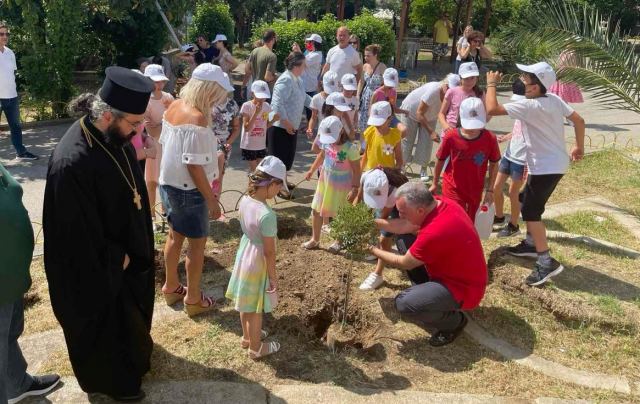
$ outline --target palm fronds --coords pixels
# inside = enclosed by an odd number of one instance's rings
[[[611,19],[605,17],[595,8],[587,4],[578,4],[572,1],[543,0],[535,13],[523,21],[505,28],[500,35],[504,46],[518,50],[517,54],[524,58],[523,62],[536,62],[542,59],[553,65],[560,79],[567,82],[573,82],[583,89],[591,92],[593,97],[599,100],[603,108],[621,108],[640,113],[640,55],[636,54],[632,44],[624,38],[618,24],[611,30]],[[561,63],[559,56],[565,50],[575,56],[575,63],[568,65]]]

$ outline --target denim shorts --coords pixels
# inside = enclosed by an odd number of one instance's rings
[[[399,218],[399,212],[395,206],[394,206],[389,215],[387,219],[394,219]],[[381,230],[380,233],[383,237],[385,237],[389,238],[394,236],[396,234]],[[382,209],[375,211],[375,217],[377,218],[381,218],[382,214]]]
[[[168,222],[172,229],[188,238],[200,238],[207,237],[209,232],[209,221],[208,208],[205,199],[197,188],[189,190],[183,190],[167,185],[160,185],[160,196],[167,215]]]
[[[523,179],[525,166],[511,161],[505,157],[502,157],[499,164],[499,172],[510,176],[513,181],[519,181]]]

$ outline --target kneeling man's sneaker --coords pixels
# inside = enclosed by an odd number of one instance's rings
[[[8,404],[13,404],[17,403],[27,397],[32,396],[38,396],[43,395],[53,390],[60,381],[60,376],[52,374],[51,375],[37,376],[32,376],[33,380],[31,385],[28,390],[19,396],[8,400]]]
[[[547,266],[543,266],[537,263],[536,263],[534,268],[531,274],[525,279],[525,283],[529,286],[538,286],[543,284],[547,282],[550,278],[555,276],[561,273],[564,268],[562,264],[555,259],[551,258],[551,265]]]
[[[508,247],[506,250],[507,253],[514,256],[523,257],[530,257],[537,258],[537,253],[535,247],[530,245],[526,243],[526,240],[522,240],[518,245],[512,247]]]
[[[466,326],[468,322],[467,318],[461,311],[462,320],[459,326],[452,330],[448,331],[438,331],[433,334],[429,340],[429,344],[434,347],[440,347],[452,343],[462,332]]]
[[[381,286],[384,282],[384,280],[382,276],[378,275],[375,273],[370,273],[369,275],[362,283],[359,287],[360,290],[371,291],[376,289]]]

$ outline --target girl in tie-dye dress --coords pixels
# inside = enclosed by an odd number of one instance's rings
[[[249,177],[248,195],[243,196],[239,204],[239,219],[243,233],[238,249],[233,270],[225,296],[234,302],[234,307],[240,314],[242,329],[241,347],[249,350],[249,358],[256,359],[277,352],[281,346],[276,342],[264,343],[260,341],[268,335],[262,328],[262,315],[273,311],[277,301],[277,279],[275,271],[275,263],[277,228],[277,220],[275,212],[267,205],[266,200],[274,197],[281,190],[286,169],[281,161],[272,156],[267,156]],[[262,170],[275,158],[282,166],[283,180]]]
[[[318,129],[317,139],[321,146],[321,151],[306,175],[307,180],[311,178],[319,166],[322,165],[315,194],[311,206],[313,215],[312,224],[312,238],[301,246],[306,249],[315,249],[319,247],[322,222],[324,218],[334,217],[340,207],[354,200],[357,195],[361,172],[359,162],[360,158],[358,141],[349,141],[349,137],[342,124],[341,119],[335,116],[329,116],[322,121]],[[329,247],[329,251],[336,252],[340,249],[339,244],[335,243]]]

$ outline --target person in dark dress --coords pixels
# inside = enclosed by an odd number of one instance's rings
[[[150,335],[154,300],[154,244],[150,210],[144,179],[136,160],[136,154],[129,141],[142,124],[149,97],[155,86],[150,79],[125,68],[113,66],[106,69],[106,77],[98,95],[84,94],[72,101],[70,110],[87,114],[72,125],[61,139],[49,161],[43,211],[44,243],[44,262],[54,314],[62,327],[74,373],[82,389],[88,393],[103,393],[119,401],[136,401],[146,396],[140,388],[143,375],[149,370],[153,342]]]
[[[194,60],[197,66],[203,63],[214,63],[214,61],[219,55],[219,50],[214,46],[202,35],[197,38],[196,42],[198,49],[194,56]]]

